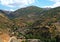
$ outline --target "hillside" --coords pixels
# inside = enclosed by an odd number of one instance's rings
[[[53,8],[43,13],[43,17],[46,18],[51,18],[49,19],[53,18],[54,18],[58,21],[60,21],[60,7],[55,7],[57,8]],[[52,20],[53,20],[54,19],[52,19]]]
[[[37,17],[39,13],[40,14],[43,10],[44,9],[34,6],[30,6],[28,7],[19,9],[15,11],[10,14],[11,16],[11,17],[15,18],[20,17],[25,17],[29,18],[33,17]]]
[[[30,6],[28,7],[22,8],[15,11],[9,14],[9,17],[13,20],[18,24],[24,23],[22,24],[31,24],[35,21],[40,19],[41,15],[45,12],[45,9],[34,6]],[[20,22],[21,22],[21,23],[20,23]]]
[[[57,42],[57,41],[60,42],[59,40],[60,40],[60,7],[56,7],[56,8],[49,8],[48,10],[47,8],[40,8],[35,6],[29,6],[29,7],[22,8],[15,11],[14,12],[10,12],[10,13],[8,11],[6,12],[6,11],[2,11],[2,10],[0,10],[0,31],[8,34],[11,38],[12,36],[16,36],[16,38],[18,38],[18,39],[40,39],[42,42]],[[9,13],[9,14],[8,13]],[[7,15],[8,14],[8,15]],[[4,30],[4,31],[3,31]]]
[[[11,28],[12,21],[10,20],[9,19],[5,14],[4,12],[0,10],[0,30],[1,32],[1,28],[4,33],[3,29],[4,30],[7,32],[6,30],[9,28]]]

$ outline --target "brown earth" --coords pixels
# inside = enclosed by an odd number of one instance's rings
[[[3,41],[4,42],[8,42],[8,41],[10,37],[9,35],[5,33],[1,33],[0,36],[0,37]]]

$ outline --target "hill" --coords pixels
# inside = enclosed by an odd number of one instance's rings
[[[19,39],[19,38],[26,38],[26,39],[40,39],[41,41],[43,41],[43,42],[56,42],[57,40],[60,40],[60,7],[56,7],[56,8],[50,8],[50,9],[47,9],[47,8],[40,8],[35,6],[29,6],[29,7],[22,8],[10,13],[8,12],[0,10],[0,30],[4,32],[6,31],[6,32],[9,32],[8,34],[9,34],[9,36],[13,36],[13,35],[17,37]],[[9,14],[8,13],[9,13]],[[8,14],[8,15],[7,14]],[[4,31],[3,30],[4,30]],[[60,42],[60,41],[59,41]]]
[[[10,14],[12,18],[13,16],[13,18],[16,17],[14,18],[21,17],[26,17],[30,18],[35,16],[36,18],[36,15],[40,14],[43,10],[44,9],[34,6],[30,6],[28,7],[22,8],[15,11]]]
[[[55,7],[57,8],[53,8],[43,13],[43,17],[45,18],[53,18],[57,20],[58,21],[60,21],[60,7]],[[54,19],[52,19],[52,20],[53,20]]]
[[[0,31],[1,29],[4,33],[4,29],[5,31],[10,28],[11,28],[12,21],[10,20],[9,19],[4,12],[5,11],[0,10]]]

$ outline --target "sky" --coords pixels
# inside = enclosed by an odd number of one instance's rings
[[[60,0],[0,0],[0,9],[3,10],[14,11],[18,9],[23,8],[29,6],[35,6],[43,8],[50,7],[52,8],[60,6]]]

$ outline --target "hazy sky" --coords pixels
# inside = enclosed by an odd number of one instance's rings
[[[0,9],[4,10],[8,10],[13,11],[23,7],[31,6],[34,5],[32,6],[44,7],[52,7],[52,8],[60,6],[60,0],[0,0]]]

